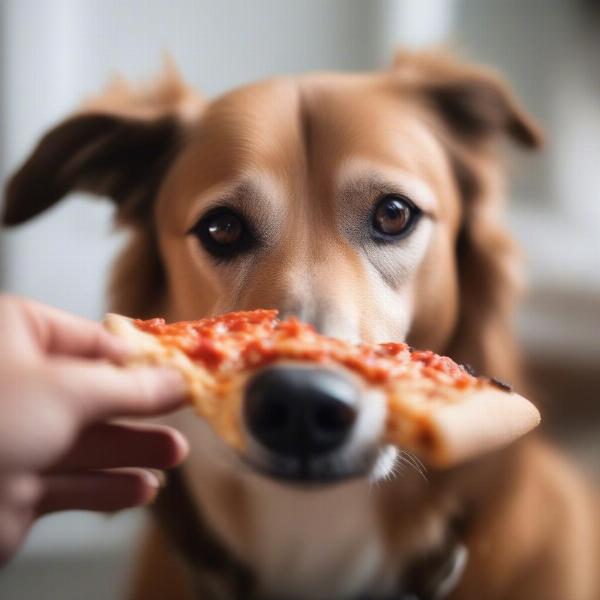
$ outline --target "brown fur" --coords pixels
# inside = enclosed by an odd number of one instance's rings
[[[131,241],[117,264],[111,287],[114,310],[141,317],[162,314],[171,319],[188,319],[223,310],[274,306],[285,312],[302,312],[333,333],[349,328],[364,339],[407,338],[412,344],[443,352],[484,372],[520,383],[519,360],[511,329],[511,315],[518,290],[518,253],[500,221],[503,194],[498,149],[499,138],[506,137],[528,148],[540,146],[540,134],[499,78],[483,69],[467,66],[438,53],[400,54],[390,72],[361,75],[324,74],[280,79],[247,86],[208,104],[184,85],[171,68],[158,86],[139,92],[121,83],[86,105],[80,113],[48,134],[8,186],[4,221],[15,225],[46,209],[71,190],[82,189],[113,197],[117,205],[117,219],[133,230]],[[391,563],[402,564],[439,548],[455,521],[470,550],[470,560],[454,600],[597,600],[600,596],[600,543],[596,501],[571,466],[544,444],[531,437],[510,449],[447,473],[431,473],[427,487],[413,473],[386,484],[375,495]],[[415,275],[404,287],[412,313],[407,324],[384,301],[391,290],[374,286],[367,268],[343,235],[332,227],[338,209],[332,200],[337,169],[356,156],[385,168],[401,169],[427,182],[439,202],[433,210],[434,233]],[[201,195],[224,182],[239,181],[249,172],[263,174],[269,181],[245,181],[229,195],[243,196],[252,214],[264,209],[255,198],[270,189],[268,201],[277,209],[263,218],[279,241],[253,265],[213,268],[186,234],[207,202]],[[183,575],[157,531],[145,553],[134,599],[165,598],[164,574],[174,577],[171,597],[185,598]],[[252,535],[245,520],[245,491],[235,481],[206,481],[207,493],[250,544]],[[214,596],[228,584],[211,581],[204,589]],[[359,202],[362,195],[349,192],[347,202]],[[392,273],[388,288],[400,286]]]

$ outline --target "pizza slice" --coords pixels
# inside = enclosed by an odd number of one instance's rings
[[[314,363],[348,371],[368,389],[376,388],[384,393],[387,403],[386,442],[414,452],[431,465],[447,467],[509,443],[536,427],[540,420],[539,412],[530,402],[497,380],[476,376],[449,358],[427,351],[414,350],[404,343],[367,343],[353,344],[319,334],[313,327],[294,318],[278,320],[276,310],[256,310],[169,324],[162,319],[136,320],[113,314],[107,315],[105,324],[110,331],[129,340],[136,350],[132,362],[165,365],[178,369],[188,382],[191,401],[198,412],[228,444],[240,450],[246,445],[242,416],[242,401],[247,380],[265,366],[281,362]]]

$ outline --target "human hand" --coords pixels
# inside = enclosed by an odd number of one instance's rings
[[[158,368],[122,368],[111,363],[122,363],[129,351],[125,342],[109,334],[101,325],[28,300],[0,295],[0,563],[9,558],[22,542],[35,518],[50,512],[69,509],[113,511],[151,502],[159,489],[159,480],[149,469],[164,469],[180,463],[187,453],[187,441],[172,428],[157,425],[116,423],[115,418],[159,415],[178,408],[185,398],[185,383],[175,371]]]

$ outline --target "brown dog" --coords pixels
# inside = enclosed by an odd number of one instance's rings
[[[518,357],[511,331],[517,260],[513,245],[498,220],[503,196],[497,146],[503,136],[531,149],[540,146],[540,134],[498,78],[482,69],[465,66],[440,54],[399,54],[390,71],[365,74],[320,74],[274,79],[238,89],[212,102],[205,101],[170,71],[153,88],[137,91],[119,83],[47,134],[8,186],[4,221],[16,225],[47,209],[71,191],[82,190],[111,197],[117,205],[117,220],[132,231],[131,241],[117,265],[112,285],[113,309],[129,315],[189,319],[229,311],[271,306],[311,321],[327,335],[376,341],[402,340],[449,355],[484,372],[519,383]],[[534,600],[598,600],[600,596],[600,538],[595,500],[569,465],[534,437],[450,472],[422,475],[412,468],[392,476],[407,459],[389,448],[375,449],[384,416],[365,405],[357,422],[363,424],[329,457],[309,457],[306,470],[273,470],[271,480],[251,471],[202,425],[185,411],[172,419],[191,439],[192,455],[181,471],[175,473],[156,507],[163,527],[152,532],[134,598],[317,598],[396,597]],[[309,484],[318,465],[320,486]],[[276,478],[296,479],[296,486]]]

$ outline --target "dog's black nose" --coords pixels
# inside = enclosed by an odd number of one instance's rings
[[[251,380],[246,390],[244,410],[246,424],[250,432],[260,443],[273,452],[303,459],[327,453],[341,446],[351,431],[356,415],[358,391],[351,382],[335,372],[325,369],[284,366],[267,368]]]

